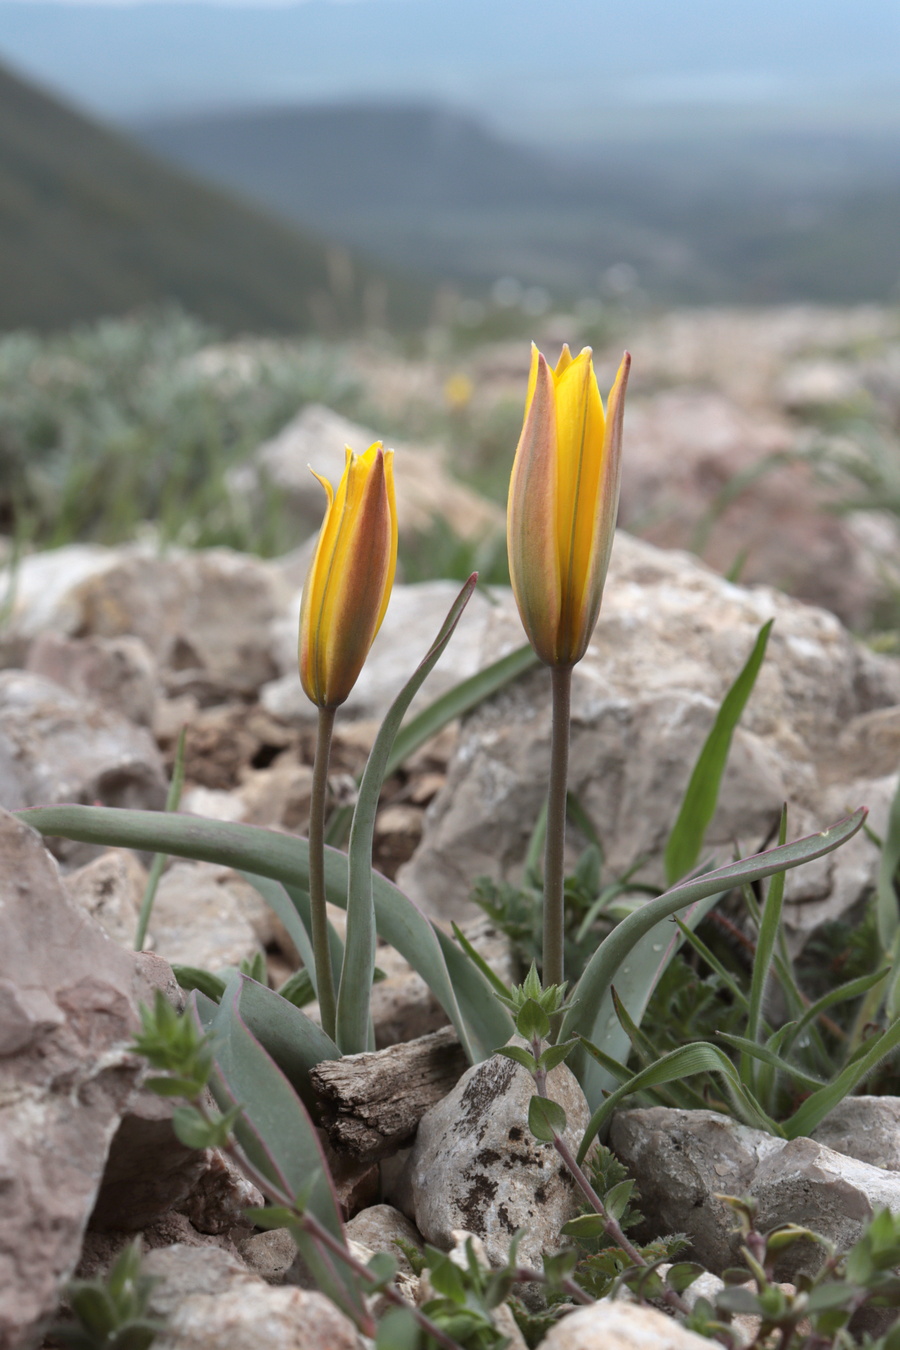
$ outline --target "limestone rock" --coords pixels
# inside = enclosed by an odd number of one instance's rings
[[[151,1294],[150,1314],[165,1319],[165,1329],[154,1342],[154,1350],[258,1350],[261,1344],[272,1350],[364,1350],[363,1342],[350,1321],[324,1295],[293,1287],[271,1286],[253,1274],[235,1258],[211,1249],[178,1245],[149,1253],[142,1264],[146,1273],[162,1279]]]
[[[186,1201],[204,1173],[207,1154],[186,1147],[176,1138],[171,1121],[172,1102],[148,1091],[132,1095],[112,1140],[90,1219],[90,1228],[97,1232],[137,1232],[147,1228],[179,1204]]]
[[[681,387],[631,401],[628,411],[627,452],[624,460],[620,523],[661,548],[694,548],[708,565],[727,575],[739,560],[742,583],[775,585],[802,600],[828,608],[853,627],[864,627],[889,589],[877,574],[878,556],[841,513],[828,509],[838,495],[799,453],[798,430],[782,413],[741,405],[720,391]],[[730,491],[743,478],[742,490]]]
[[[171,550],[164,558],[139,545],[107,549],[75,547],[24,558],[18,571],[15,605],[4,644],[10,660],[39,632],[47,631],[65,638],[117,639],[126,635],[140,638],[162,667],[177,676],[169,693],[187,693],[186,678],[210,680],[220,695],[224,689],[246,696],[276,674],[271,653],[271,626],[289,603],[290,593],[277,567],[250,556],[223,549],[188,551]]]
[[[864,1163],[809,1139],[781,1140],[713,1112],[676,1110],[660,1107],[615,1113],[609,1143],[637,1182],[643,1211],[648,1221],[645,1235],[683,1231],[692,1241],[694,1258],[716,1274],[734,1262],[739,1248],[730,1211],[715,1193],[753,1196],[759,1203],[758,1224],[762,1231],[790,1222],[805,1226],[834,1242],[841,1251],[853,1245],[878,1206],[900,1214],[900,1178],[893,1172]],[[798,1272],[816,1270],[822,1259],[821,1248],[801,1243],[785,1249],[775,1270],[779,1279],[791,1280]]]
[[[74,1272],[87,1222],[100,1186],[110,1142],[131,1097],[141,1066],[125,1049],[137,1027],[136,1000],[153,998],[134,957],[121,949],[64,893],[53,861],[36,834],[5,813],[0,813],[0,1182],[0,1348],[10,1350],[26,1342],[38,1321],[54,1312],[61,1283]]]
[[[324,493],[310,471],[310,466],[336,486],[343,472],[347,445],[360,454],[384,435],[354,423],[322,405],[308,404],[272,439],[259,446],[246,464],[231,472],[231,488],[241,495],[259,493],[263,485],[280,491],[300,530],[317,533],[324,511]],[[460,537],[477,539],[492,530],[502,534],[503,518],[499,508],[450,476],[437,450],[414,448],[386,440],[386,447],[395,447],[395,481],[399,530],[402,537],[427,531],[436,517],[446,521]]]
[[[146,645],[138,638],[126,635],[112,638],[71,639],[46,631],[38,636],[29,649],[26,667],[31,672],[56,682],[80,697],[96,702],[140,725],[153,726],[156,713],[158,689],[158,675],[156,662]]]
[[[102,854],[91,862],[64,877],[63,882],[71,898],[96,920],[111,939],[124,947],[132,947],[135,939],[140,907],[147,880],[147,873],[135,855],[116,848]]]
[[[722,698],[746,659],[763,622],[776,618],[768,654],[735,737],[708,843],[729,860],[735,838],[745,853],[757,851],[768,837],[786,800],[794,838],[832,822],[836,795],[843,815],[848,791],[861,791],[883,769],[880,762],[855,778],[847,766],[863,759],[855,740],[868,736],[867,719],[900,703],[900,664],[859,647],[833,616],[767,589],[735,587],[684,555],[665,552],[618,534],[598,628],[574,678],[570,788],[595,823],[606,848],[607,875],[619,876],[643,855],[656,861],[641,875],[662,882],[661,855],[691,772]],[[481,706],[464,722],[446,784],[426,812],[423,839],[411,862],[398,872],[398,885],[432,915],[460,919],[473,911],[467,896],[476,876],[515,880],[544,799],[549,755],[549,680],[537,669]],[[799,935],[849,909],[876,874],[879,853],[869,841],[859,836],[840,851],[787,875],[785,920]],[[521,628],[510,596],[499,591],[480,647],[484,664],[521,642]]]
[[[730,1265],[737,1251],[732,1212],[724,1202],[715,1198],[717,1193],[741,1196],[749,1191],[762,1159],[780,1152],[784,1142],[712,1111],[687,1111],[658,1107],[616,1112],[608,1139],[611,1147],[637,1182],[647,1226],[642,1231],[656,1235],[684,1232],[692,1242],[692,1258],[715,1273]]]
[[[672,1318],[652,1308],[620,1300],[613,1301],[605,1299],[571,1313],[554,1326],[541,1343],[541,1350],[708,1350],[710,1341],[683,1327]]]
[[[846,1250],[858,1240],[877,1208],[888,1208],[894,1215],[900,1215],[900,1178],[897,1174],[836,1152],[810,1139],[799,1138],[783,1144],[779,1152],[762,1159],[749,1191],[759,1204],[758,1222],[762,1231],[787,1222],[798,1223],[828,1238],[840,1250]],[[775,1273],[779,1279],[794,1279],[799,1272],[815,1272],[823,1260],[821,1248],[808,1243],[787,1247],[778,1260]]]
[[[201,1165],[200,1172],[187,1197],[177,1208],[189,1218],[193,1227],[200,1233],[221,1234],[250,1225],[245,1217],[245,1210],[263,1206],[266,1198],[245,1176],[227,1154],[218,1149],[209,1149],[200,1153]]]
[[[412,1269],[405,1254],[395,1243],[398,1238],[422,1252],[423,1248],[422,1236],[411,1222],[398,1210],[387,1204],[377,1204],[360,1211],[344,1227],[348,1238],[370,1248],[374,1252],[386,1252],[396,1260],[400,1270],[412,1275]]]
[[[297,1259],[297,1249],[288,1228],[279,1228],[255,1233],[238,1243],[238,1249],[248,1268],[270,1284],[282,1284]]]
[[[812,1134],[814,1140],[830,1149],[874,1166],[900,1173],[900,1098],[887,1096],[855,1096],[846,1098],[837,1105]]]
[[[120,807],[160,809],[165,801],[166,783],[161,757],[149,733],[118,714],[84,701],[50,681],[33,674],[15,670],[0,671],[0,804],[9,809],[62,802],[99,803]],[[84,860],[93,855],[90,846],[62,842],[58,848],[64,858]]]
[[[463,1228],[481,1238],[491,1264],[503,1264],[511,1236],[520,1228],[526,1230],[518,1251],[521,1262],[540,1268],[541,1252],[558,1249],[560,1228],[578,1211],[574,1182],[552,1145],[538,1143],[528,1131],[528,1104],[536,1089],[529,1073],[506,1056],[494,1056],[468,1070],[451,1093],[423,1116],[407,1167],[417,1227],[427,1240],[446,1249],[454,1243],[453,1230]],[[561,1064],[548,1077],[548,1093],[567,1111],[566,1137],[574,1153],[590,1117],[582,1091],[568,1067]]]
[[[452,581],[431,581],[413,585],[395,585],[383,623],[359,678],[342,709],[342,716],[380,721],[403,686],[429,650],[453,601],[459,593],[460,584]],[[412,704],[412,710],[420,710],[457,683],[480,670],[482,641],[492,622],[493,608],[491,601],[477,590],[469,601],[457,629],[441,659]],[[278,658],[283,677],[265,686],[259,698],[266,711],[285,722],[315,721],[316,710],[303,693],[297,675],[297,638],[300,595],[296,594],[290,614],[279,627]],[[522,645],[525,639],[521,633],[509,643],[509,648]]]
[[[257,892],[229,869],[209,864],[177,861],[162,875],[151,916],[150,931],[155,949],[171,963],[187,965],[215,971],[227,966],[237,966],[243,958],[251,959],[261,948],[257,925],[265,925],[267,911]]]

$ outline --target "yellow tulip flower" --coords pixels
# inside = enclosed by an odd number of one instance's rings
[[[552,667],[571,667],[583,657],[597,620],[613,540],[619,493],[621,434],[630,355],[625,354],[604,411],[593,368],[591,348],[585,348],[575,359],[565,345],[555,371],[533,346],[525,418],[511,476],[507,522],[511,583],[528,639],[542,661]]]
[[[299,644],[300,679],[305,693],[318,707],[333,709],[346,700],[357,679],[386,612],[395,573],[397,553],[397,526],[393,474],[393,451],[384,451],[380,441],[358,456],[347,447],[345,469],[336,494],[328,481],[316,474],[328,497],[326,514],[304,588],[301,606]]]

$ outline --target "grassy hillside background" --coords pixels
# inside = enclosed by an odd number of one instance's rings
[[[270,216],[265,208],[241,202],[166,165],[119,134],[94,123],[0,67],[0,236],[4,281],[0,294],[0,330],[26,326],[44,330],[162,300],[172,300],[226,330],[300,331],[335,329],[360,322],[364,315],[401,324],[422,322],[428,310],[429,289],[352,258],[323,239]]]

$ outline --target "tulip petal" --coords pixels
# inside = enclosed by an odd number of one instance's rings
[[[557,528],[563,601],[557,645],[558,660],[563,663],[580,659],[574,652],[582,645],[585,607],[589,604],[589,573],[595,535],[595,526],[604,460],[605,421],[589,348],[585,348],[556,380],[556,415],[559,446],[558,475]]]
[[[583,655],[597,621],[614,538],[621,478],[621,451],[625,396],[631,361],[630,354],[626,352],[620,365],[607,405],[601,476],[597,492],[597,506],[593,523],[593,535],[584,591],[584,607],[581,619],[584,642],[576,661]]]
[[[560,601],[560,582],[556,536],[557,496],[557,443],[554,377],[545,359],[535,349],[532,366],[533,385],[511,475],[507,522],[508,545],[511,581],[525,631],[539,657],[546,662],[553,663]]]

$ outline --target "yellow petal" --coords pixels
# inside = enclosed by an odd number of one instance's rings
[[[378,442],[358,457],[348,449],[345,470],[336,494],[331,495],[330,487],[322,480],[330,497],[327,512],[305,588],[301,608],[299,655],[301,681],[308,696],[321,707],[333,707],[344,701],[355,683],[386,610],[396,564],[396,517],[391,458],[385,456]]]

